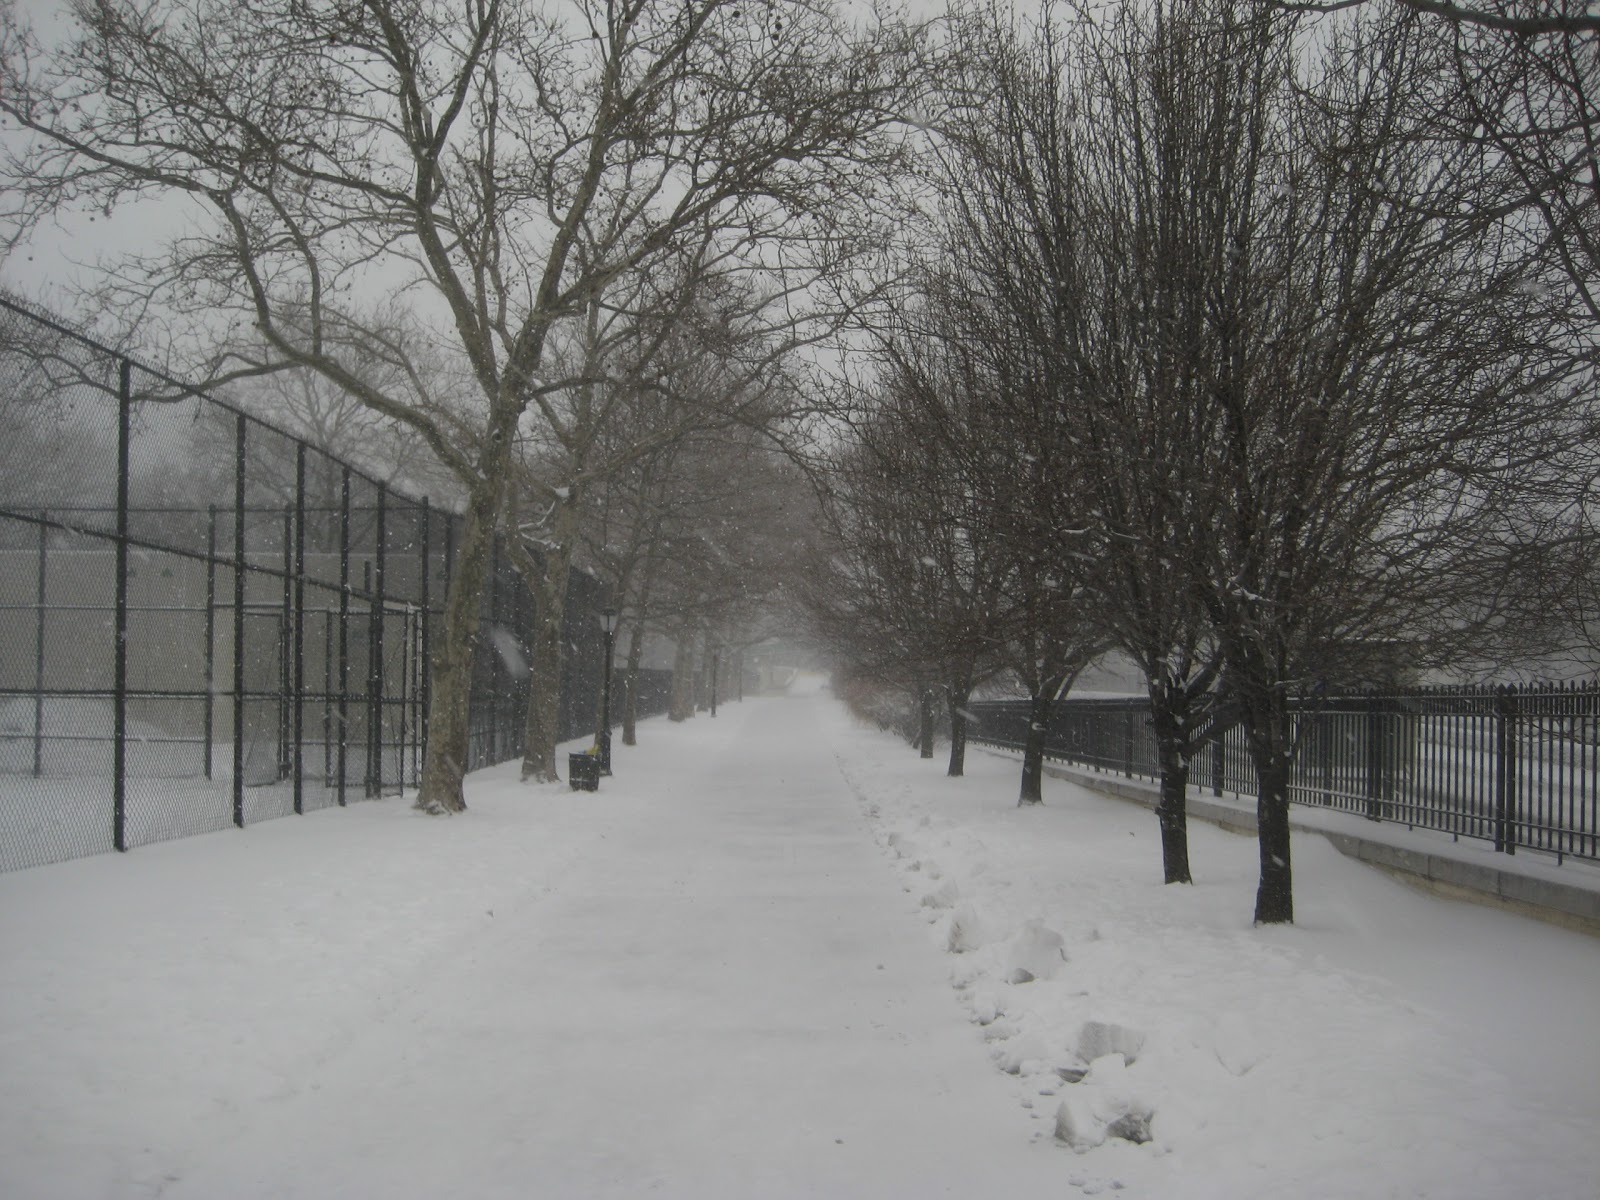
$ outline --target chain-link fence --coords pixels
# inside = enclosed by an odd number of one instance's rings
[[[438,630],[460,518],[386,486],[328,453],[0,297],[0,746],[0,870],[200,833],[402,790],[419,780],[426,732],[430,643]],[[485,597],[472,700],[472,767],[518,756],[522,748],[533,603],[506,555],[499,552]],[[575,571],[568,598],[561,738],[593,729],[603,653],[601,585]]]

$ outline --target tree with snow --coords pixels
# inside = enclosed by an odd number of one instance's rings
[[[901,154],[896,118],[918,83],[916,33],[890,18],[852,22],[826,2],[743,6],[730,0],[528,3],[524,0],[307,2],[72,0],[70,31],[59,46],[43,46],[12,5],[0,10],[0,113],[22,133],[0,166],[12,238],[63,210],[109,210],[131,200],[162,200],[184,215],[182,234],[127,256],[114,282],[139,304],[155,303],[209,328],[232,323],[236,373],[308,368],[419,434],[460,481],[467,507],[432,667],[428,752],[417,806],[433,813],[460,810],[468,733],[467,696],[480,597],[523,418],[569,387],[545,358],[552,338],[618,276],[679,259],[687,246],[743,247],[772,271],[846,266],[869,247],[832,234],[840,197],[865,194]],[[441,419],[411,363],[411,345],[387,340],[367,317],[373,292],[406,296],[435,350],[460,358],[474,398],[459,419]],[[351,352],[395,364],[394,385],[379,384],[352,366]]]

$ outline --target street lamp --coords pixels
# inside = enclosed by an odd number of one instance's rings
[[[611,776],[611,739],[610,698],[614,637],[618,614],[616,609],[608,607],[601,614],[605,636],[602,682],[601,713],[600,727],[596,739],[599,750],[599,768],[602,775]]]

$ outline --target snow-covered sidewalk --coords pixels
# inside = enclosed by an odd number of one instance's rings
[[[1505,915],[1420,896],[1304,837],[1296,843],[1301,923],[1291,930],[1249,928],[1254,842],[1194,828],[1195,888],[1162,888],[1154,819],[1128,805],[1057,784],[1042,811],[1015,809],[1015,764],[974,753],[967,780],[949,780],[894,739],[856,727],[825,694],[748,700],[682,726],[650,723],[597,795],[516,784],[512,766],[474,776],[465,817],[430,821],[397,799],[0,877],[0,1197],[228,1197],[887,1197],[1104,1194],[1161,1197],[1591,1197],[1600,1169],[1600,942]]]
[[[0,877],[4,996],[0,1004],[0,1197],[52,1197],[567,1197],[656,1195],[690,1197],[971,1195],[1050,1182],[1063,1166],[1047,1146],[1033,1146],[947,988],[947,966],[924,938],[839,774],[816,701],[772,699],[733,705],[683,726],[645,725],[641,749],[616,748],[618,774],[595,795],[517,785],[511,767],[474,778],[465,817],[429,821],[395,800]]]

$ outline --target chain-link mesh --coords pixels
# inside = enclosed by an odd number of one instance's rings
[[[384,486],[322,450],[113,353],[0,297],[0,530],[0,870],[22,867],[225,828],[398,791],[419,782],[426,734],[429,648],[439,626],[460,519]],[[471,764],[476,767],[522,754],[533,603],[507,556],[498,551],[482,604],[484,632],[473,667]],[[594,730],[600,670],[602,588],[580,573],[569,591],[561,738]]]

